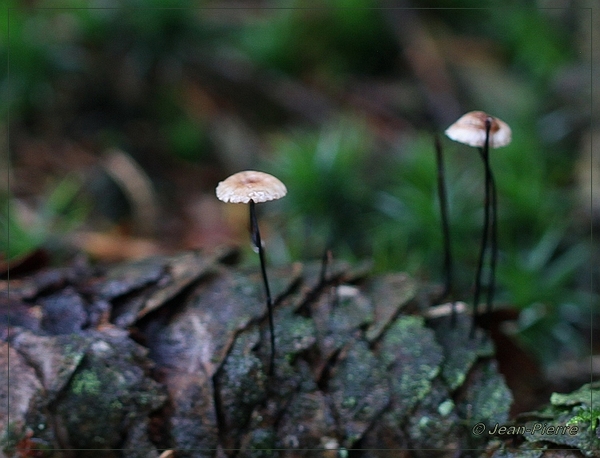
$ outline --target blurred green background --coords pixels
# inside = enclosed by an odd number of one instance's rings
[[[589,280],[597,276],[589,230],[598,223],[596,207],[591,204],[591,47],[591,11],[572,1],[520,1],[499,9],[480,1],[397,2],[342,0],[260,2],[188,1],[10,1],[0,21],[2,62],[7,62],[1,82],[4,152],[2,162],[11,172],[2,176],[2,260],[16,265],[36,248],[43,248],[57,265],[82,251],[95,261],[107,262],[188,248],[212,248],[223,243],[238,243],[250,252],[245,207],[218,203],[213,193],[217,183],[233,172],[253,167],[276,175],[288,186],[288,197],[259,207],[262,230],[271,264],[319,258],[325,246],[331,246],[335,258],[355,260],[372,259],[376,272],[407,271],[427,282],[442,282],[442,244],[433,137],[441,134],[445,157],[457,298],[471,301],[483,214],[483,167],[476,150],[443,138],[443,131],[466,111],[483,110],[506,121],[513,130],[513,143],[490,153],[499,196],[499,255],[497,305],[522,312],[507,331],[544,364],[589,354],[591,304],[595,303]],[[246,256],[247,262],[257,263],[257,256]]]

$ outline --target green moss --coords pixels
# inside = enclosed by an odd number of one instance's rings
[[[595,430],[600,420],[600,409],[594,409],[587,407],[581,407],[577,410],[577,414],[570,419],[566,424],[568,426],[575,425],[579,423],[589,423],[589,430]]]
[[[431,382],[439,372],[442,361],[442,350],[436,342],[433,331],[425,327],[423,318],[414,316],[403,316],[395,321],[383,337],[380,350],[380,357],[386,365],[391,365],[392,375],[391,381],[393,396],[401,412],[407,412],[429,393],[431,389]]]
[[[448,399],[440,404],[438,408],[438,410],[439,414],[445,417],[446,416],[450,414],[451,412],[455,407],[455,406],[454,402],[450,399]]]
[[[435,328],[436,334],[436,338],[442,348],[444,357],[444,361],[441,367],[442,377],[451,390],[455,390],[464,384],[468,373],[479,358],[494,355],[494,350],[493,345],[489,339],[484,338],[482,334],[478,331],[473,339],[470,335],[471,325],[470,318],[459,314],[455,327],[449,326],[449,321],[444,323],[440,322]]]
[[[418,424],[419,427],[424,428],[428,426],[430,422],[430,418],[425,416],[420,418]]]
[[[73,379],[71,386],[73,393],[79,396],[86,395],[97,396],[100,392],[101,387],[101,383],[96,373],[91,370],[85,370],[76,374]]]
[[[345,399],[344,399],[342,403],[342,406],[346,408],[351,408],[355,406],[357,402],[355,397],[349,397]]]

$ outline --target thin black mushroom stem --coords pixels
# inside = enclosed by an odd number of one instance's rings
[[[444,258],[443,262],[444,288],[441,295],[436,302],[440,302],[449,296],[452,300],[451,317],[451,325],[454,326],[456,319],[456,304],[452,297],[453,289],[453,268],[451,248],[451,242],[449,225],[448,208],[442,147],[439,135],[434,136],[437,166],[437,180],[438,196],[440,207],[443,241]]]
[[[321,267],[319,277],[319,281],[317,285],[317,289],[325,288],[330,281],[332,284],[330,288],[330,302],[333,306],[337,305],[339,300],[338,291],[338,279],[332,278],[328,278],[327,272],[332,263],[333,257],[332,243],[332,242],[327,244],[325,248],[321,257]]]
[[[492,312],[495,289],[495,276],[498,254],[497,205],[497,194],[495,181],[490,165],[489,152],[490,148],[497,148],[510,144],[512,135],[510,127],[504,122],[481,111],[473,111],[464,115],[446,130],[446,135],[453,140],[472,146],[477,147],[485,168],[484,201],[484,221],[476,275],[473,308],[473,318],[470,336],[474,338],[479,312],[479,303],[482,285],[482,275],[488,240],[490,241],[490,268],[488,281],[486,314]]]
[[[488,214],[491,210],[490,225],[491,234],[489,234],[490,246],[490,269],[488,283],[488,291],[486,305],[486,313],[491,314],[495,290],[495,272],[497,264],[498,245],[497,222],[497,191],[495,183],[495,179],[489,163],[489,155],[482,149],[480,153],[486,168],[486,184],[488,191],[489,204],[488,205]],[[490,123],[491,126],[491,118]]]
[[[330,229],[320,259],[320,268],[318,280],[315,289],[316,291],[320,291],[324,289],[329,285],[330,286],[329,291],[331,295],[331,304],[336,305],[338,301],[337,286],[335,276],[328,276],[328,270],[329,272],[333,261],[333,249],[335,238],[335,232],[331,227]]]
[[[494,193],[491,189],[493,185],[493,181],[491,169],[489,165],[489,136],[492,119],[488,116],[485,120],[485,140],[483,148],[479,149],[480,155],[483,161],[485,169],[484,200],[484,219],[481,244],[476,274],[475,285],[473,308],[473,319],[470,336],[474,337],[477,321],[479,314],[478,310],[482,283],[482,275],[484,259],[487,247],[487,242],[490,235],[488,230],[489,226],[491,197]],[[492,307],[493,293],[490,296],[490,289],[488,289],[488,303],[485,311],[490,312]],[[496,269],[490,265],[490,277],[492,272]],[[492,238],[491,244],[493,248],[496,244]]]
[[[497,264],[498,250],[497,218],[497,191],[493,174],[490,169],[490,180],[492,204],[492,223],[491,252],[490,274],[488,290],[487,305],[486,313],[490,314],[492,311],[493,300],[495,292],[495,273]]]
[[[333,233],[330,233],[325,244],[321,257],[321,266],[319,276],[319,282],[318,287],[324,287],[328,280],[327,275],[328,270],[331,265],[333,257],[333,252],[334,238]]]
[[[251,237],[252,241],[258,252],[260,262],[261,272],[263,280],[266,298],[270,335],[271,352],[269,366],[269,374],[272,374],[274,370],[275,344],[275,340],[273,314],[273,303],[268,280],[266,268],[265,252],[260,235],[254,200],[250,199],[249,204],[250,225]]]
[[[255,206],[257,202],[264,202],[278,199],[286,195],[287,189],[283,183],[271,175],[261,172],[251,170],[236,173],[218,184],[216,191],[217,197],[224,202],[241,203],[249,203],[250,234],[252,243],[258,252],[266,299],[270,336],[271,350],[268,371],[269,376],[274,373],[275,354],[276,352],[273,313],[273,303],[267,275],[265,252],[259,229]]]
[[[327,278],[327,272],[331,257],[331,249],[325,248],[322,255],[321,260],[321,267],[319,277],[319,286],[325,285]]]

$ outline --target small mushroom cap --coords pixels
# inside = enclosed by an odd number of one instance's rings
[[[455,141],[476,147],[484,147],[486,134],[486,120],[489,116],[491,120],[489,143],[490,148],[498,148],[509,144],[512,139],[511,129],[506,123],[499,119],[491,116],[482,111],[472,111],[464,115],[448,128],[445,133],[449,138]]]
[[[221,201],[233,203],[248,203],[252,200],[257,203],[276,200],[286,195],[287,191],[286,187],[280,180],[269,174],[258,171],[243,171],[234,174],[219,183],[216,189],[216,195]]]

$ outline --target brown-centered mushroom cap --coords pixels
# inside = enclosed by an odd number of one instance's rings
[[[280,180],[269,174],[258,171],[243,171],[232,175],[223,181],[219,183],[216,189],[216,195],[221,201],[233,203],[249,203],[251,199],[256,203],[264,202],[278,199],[286,195],[287,191],[286,187]]]
[[[492,119],[489,138],[489,145],[492,149],[507,145],[511,142],[512,136],[511,129],[506,123],[499,119],[491,116],[482,111],[472,111],[464,115],[448,128],[445,133],[449,138],[455,141],[476,147],[485,147],[486,127],[485,122],[488,117]]]

